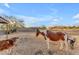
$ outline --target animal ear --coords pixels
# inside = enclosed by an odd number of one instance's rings
[[[37,28],[36,31],[39,32],[41,31]]]

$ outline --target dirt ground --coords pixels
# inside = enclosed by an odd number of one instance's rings
[[[1,51],[0,52],[1,55],[78,55],[79,53],[79,35],[71,35],[74,36],[77,40],[75,46],[75,48],[73,50],[69,49],[67,50],[69,51],[65,51],[65,46],[64,49],[60,50],[59,47],[59,43],[57,42],[51,42],[50,40],[50,48],[48,51],[46,41],[44,39],[41,35],[38,37],[36,37],[34,32],[16,32],[18,33],[14,33],[9,35],[8,34],[9,38],[14,37],[19,37],[19,39],[17,39],[14,46],[9,48],[10,49],[8,49]],[[0,40],[5,40],[6,35],[2,36],[0,36]]]

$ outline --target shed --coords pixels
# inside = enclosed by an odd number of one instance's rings
[[[5,24],[7,27],[7,32],[8,30],[8,25],[9,21],[4,18],[0,16],[0,24]],[[8,39],[8,32],[6,35],[6,39]]]

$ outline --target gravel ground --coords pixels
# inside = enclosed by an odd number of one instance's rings
[[[24,32],[21,32],[17,33],[11,34],[10,33],[9,38],[14,37],[18,37],[20,38],[16,40],[18,41],[16,41],[14,46],[9,48],[10,49],[8,49],[1,51],[0,52],[1,55],[78,55],[79,53],[79,43],[78,45],[79,39],[78,41],[79,36],[77,35],[75,35],[73,36],[77,38],[76,46],[75,44],[75,49],[71,50],[70,48],[68,51],[65,51],[65,48],[61,50],[59,48],[59,42],[51,42],[50,40],[50,48],[48,51],[47,47],[46,42],[42,36],[40,35],[38,38],[36,37],[34,32],[26,32],[22,33]],[[4,39],[5,39],[6,36],[4,35],[5,36],[0,36],[2,41]]]

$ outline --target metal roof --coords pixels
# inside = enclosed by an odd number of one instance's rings
[[[8,20],[7,20],[4,18],[0,16],[0,23],[4,24],[8,24]]]

